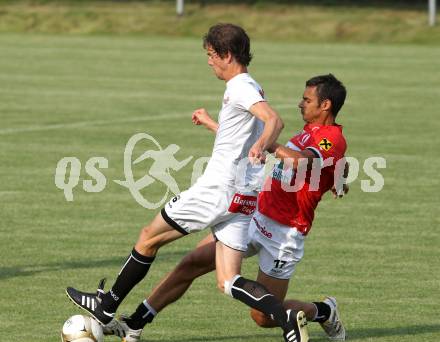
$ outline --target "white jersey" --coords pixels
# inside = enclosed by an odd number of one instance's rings
[[[218,121],[219,124],[211,158],[204,173],[198,181],[208,184],[215,184],[222,186],[231,187],[237,189],[243,188],[252,189],[257,189],[261,184],[262,167],[252,167],[247,160],[249,150],[258,139],[262,133],[264,128],[264,123],[249,112],[250,107],[258,102],[265,101],[263,91],[259,84],[247,73],[243,73],[236,76],[227,82],[223,100],[222,108],[219,114]]]

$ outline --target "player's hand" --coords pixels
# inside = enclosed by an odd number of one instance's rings
[[[196,125],[202,125],[206,126],[210,123],[214,121],[210,116],[208,112],[203,108],[199,108],[201,109],[196,109],[192,114],[192,122]]]
[[[255,165],[260,164],[264,164],[266,160],[266,156],[262,148],[258,145],[256,145],[254,144],[249,151],[248,157],[251,163]]]
[[[332,194],[333,192],[333,196],[335,199],[340,198],[341,198],[349,192],[349,186],[347,184],[343,184],[343,186],[342,190],[338,193],[335,186],[334,185],[331,189]]]

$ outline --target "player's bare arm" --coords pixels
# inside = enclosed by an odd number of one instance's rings
[[[215,133],[217,132],[219,124],[214,120],[204,108],[199,108],[201,109],[196,109],[192,114],[192,122],[196,125],[202,125],[209,130]]]
[[[249,152],[249,158],[252,160],[257,160],[263,163],[265,158],[264,151],[267,151],[269,147],[273,145],[276,141],[279,135],[284,127],[284,123],[275,110],[271,108],[269,104],[265,101],[261,101],[256,103],[250,107],[249,111],[255,116],[259,119],[264,122],[264,129],[262,134],[260,137],[251,148]]]
[[[274,153],[276,158],[282,159],[286,159],[290,160],[294,169],[297,169],[298,164],[301,159],[308,159],[308,168],[311,168],[314,158],[317,158],[316,154],[312,151],[307,149],[300,151],[296,151],[292,149],[278,143],[274,143],[269,149],[268,151]]]

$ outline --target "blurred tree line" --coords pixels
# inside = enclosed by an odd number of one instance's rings
[[[408,7],[412,8],[417,7],[426,7],[429,0],[183,0],[187,4],[198,4],[202,6],[217,4],[237,4],[260,5],[281,4],[303,5],[338,6],[353,6],[358,7],[362,6],[369,7]],[[175,3],[177,0],[32,0],[29,2],[38,3],[57,3],[69,2],[73,3],[78,2],[129,2],[158,3],[162,2]],[[17,2],[12,0],[0,0],[0,3]]]
[[[279,4],[310,5],[333,6],[355,6],[394,7],[418,7],[427,5],[427,0],[184,0],[185,3],[200,4],[200,5],[223,4],[247,4],[256,5],[260,4],[262,5]],[[125,2],[135,1],[142,2],[174,2],[177,0],[114,0],[112,1]],[[82,1],[91,1],[89,0],[79,0]],[[107,0],[100,0],[105,1]]]

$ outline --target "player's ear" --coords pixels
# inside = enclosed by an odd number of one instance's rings
[[[326,99],[321,102],[321,109],[327,111],[331,111],[332,105],[331,101],[330,99]]]
[[[229,51],[228,51],[225,57],[227,63],[229,64],[233,62],[234,60],[234,58],[231,52]]]

